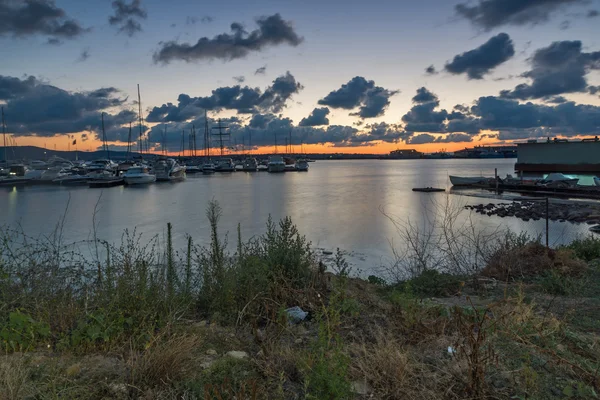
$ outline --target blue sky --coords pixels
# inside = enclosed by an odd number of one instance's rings
[[[41,81],[69,92],[89,92],[100,88],[115,87],[131,100],[136,96],[136,84],[140,83],[144,110],[170,102],[176,104],[181,93],[194,97],[210,96],[214,88],[237,85],[232,77],[245,76],[244,85],[265,90],[278,77],[288,72],[304,87],[288,99],[277,118],[289,117],[296,125],[319,105],[319,100],[357,76],[373,81],[376,86],[394,92],[384,113],[361,121],[346,109],[330,107],[329,124],[355,126],[359,130],[376,123],[403,125],[403,117],[414,104],[411,100],[419,88],[425,87],[439,98],[439,108],[451,109],[458,104],[472,105],[481,96],[497,96],[503,90],[510,90],[529,79],[518,76],[531,69],[528,60],[536,50],[560,41],[581,41],[583,52],[591,53],[600,51],[600,17],[588,17],[589,11],[600,8],[598,2],[548,0],[549,18],[533,18],[530,23],[516,24],[509,22],[487,29],[457,14],[455,7],[461,2],[475,8],[481,1],[451,0],[424,0],[416,2],[366,1],[224,1],[218,2],[141,0],[139,7],[147,12],[147,18],[136,18],[143,30],[129,36],[107,20],[115,12],[110,1],[86,1],[58,0],[52,4],[89,31],[55,45],[47,44],[50,34],[0,34],[0,45],[4,55],[0,75],[21,78],[32,75]],[[268,46],[233,60],[203,59],[192,62],[172,60],[166,65],[153,62],[153,55],[161,46],[160,42],[196,43],[199,38],[229,33],[232,22],[240,22],[248,32],[257,29],[256,18],[277,14],[291,25],[295,33],[304,40],[295,47],[286,43]],[[444,72],[444,65],[458,55],[478,47],[502,32],[509,34],[515,54],[485,74],[483,79],[468,79],[467,75]],[[600,106],[600,97],[580,90],[561,94],[569,101]],[[600,85],[600,70],[591,64],[585,76],[589,86]],[[236,110],[214,110],[210,114],[233,118]],[[429,76],[424,69],[433,64],[439,73]],[[545,104],[543,98],[517,100]],[[265,74],[255,75],[256,68],[266,66]],[[38,134],[24,129],[22,135],[32,137]],[[239,115],[243,126],[251,115]],[[120,107],[135,109],[130,100]],[[86,60],[79,60],[84,50],[90,55]],[[210,21],[203,22],[202,17],[210,17]],[[0,0],[0,5],[13,0]],[[35,0],[46,3],[50,0]]]

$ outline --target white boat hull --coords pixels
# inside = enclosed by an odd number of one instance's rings
[[[467,186],[479,184],[484,184],[489,182],[493,178],[479,177],[467,177],[449,176],[449,178],[453,186]]]
[[[140,174],[138,175],[124,176],[124,180],[127,185],[132,185],[145,184],[154,183],[157,179],[158,178],[154,175],[150,174]]]

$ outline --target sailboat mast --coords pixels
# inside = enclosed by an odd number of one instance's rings
[[[107,158],[110,162],[110,156],[109,149],[107,144],[105,131],[104,120],[104,112],[102,112],[101,117],[101,123],[103,138],[103,145],[104,145],[107,156]]]
[[[2,127],[3,139],[4,159],[5,163],[7,160],[7,154],[6,135],[6,129],[5,120],[4,111],[3,107],[1,107]]]
[[[164,126],[164,131],[162,139],[162,151],[163,155],[165,155],[167,154],[166,143],[167,132],[166,123]]]
[[[128,142],[126,159],[129,160],[131,151],[131,145],[132,129],[132,125],[131,120],[129,125]]]
[[[207,114],[206,109],[205,111],[205,129],[204,136],[205,152],[205,156],[209,158],[210,160],[210,138]]]
[[[141,100],[140,89],[139,84],[137,84],[138,98],[138,110],[139,130],[139,149],[141,155],[143,152],[142,123],[142,114]]]

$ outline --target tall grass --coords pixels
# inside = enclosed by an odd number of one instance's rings
[[[208,246],[196,246],[189,236],[187,246],[181,254],[173,249],[173,225],[167,224],[166,243],[162,247],[156,237],[144,243],[137,231],[124,231],[120,244],[114,245],[95,238],[86,244],[98,250],[92,259],[83,256],[73,244],[62,244],[60,238],[32,238],[20,230],[6,228],[0,232],[0,345],[7,351],[28,349],[40,344],[83,351],[98,349],[108,350],[125,344],[144,349],[163,331],[182,319],[190,317],[208,317],[228,322],[263,321],[276,320],[284,308],[307,301],[299,293],[311,288],[319,278],[309,243],[297,230],[288,217],[276,224],[269,218],[265,234],[243,242],[238,230],[238,247],[234,255],[227,251],[227,237],[220,234],[218,225],[223,210],[215,201],[207,206],[206,215],[210,223],[210,242]]]

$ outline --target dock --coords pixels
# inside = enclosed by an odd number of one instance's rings
[[[472,188],[478,188],[496,192],[510,192],[541,196],[562,197],[588,199],[600,199],[600,187],[594,186],[560,187],[551,187],[539,185],[517,184],[510,184],[498,183],[498,185],[494,184],[479,184],[468,186]]]

